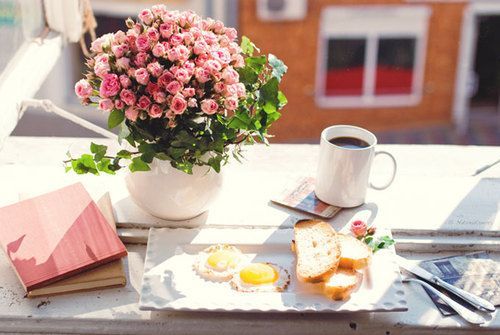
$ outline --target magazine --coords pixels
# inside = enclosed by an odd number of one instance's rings
[[[468,254],[424,261],[420,263],[421,267],[445,281],[469,292],[479,296],[496,306],[500,305],[500,264],[491,259],[488,252],[477,252]],[[458,314],[447,305],[436,295],[424,288],[436,306],[444,316],[454,315]],[[469,304],[456,296],[452,296],[454,300],[458,301],[469,308],[474,308]],[[441,292],[450,295],[448,292],[438,287]]]

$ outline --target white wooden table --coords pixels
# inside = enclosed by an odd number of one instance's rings
[[[500,333],[500,318],[497,311],[485,326],[473,328],[457,317],[443,318],[420,286],[405,285],[409,307],[409,312],[346,314],[309,314],[195,313],[148,312],[140,311],[137,306],[144,259],[147,228],[151,226],[174,226],[180,224],[154,218],[144,213],[131,202],[122,182],[123,174],[116,176],[79,176],[64,173],[61,163],[69,147],[76,154],[88,147],[89,139],[9,137],[0,152],[0,205],[16,201],[20,192],[36,193],[80,180],[92,191],[110,190],[121,237],[128,243],[129,255],[127,261],[128,285],[122,288],[52,297],[31,299],[24,298],[24,292],[4,255],[0,252],[0,333],[107,333],[146,334],[157,333],[180,334],[235,334],[271,333],[276,334],[352,334],[368,332],[375,334],[421,334],[428,333],[453,334],[479,332]],[[475,177],[471,176],[475,170],[500,158],[500,147],[423,146],[392,145],[380,147],[394,154],[400,167],[394,185],[384,192],[369,191],[366,204],[360,208],[343,211],[330,222],[338,229],[358,217],[392,229],[398,242],[397,251],[410,258],[422,259],[479,250],[489,250],[494,259],[500,260],[499,230],[500,184],[500,164]],[[248,148],[247,161],[242,165],[235,162],[225,168],[225,186],[221,196],[209,212],[182,224],[189,226],[230,226],[290,228],[296,219],[306,216],[299,213],[285,210],[269,203],[270,197],[283,189],[286,184],[301,176],[314,176],[318,150],[316,145],[274,145],[270,147],[256,146]],[[375,162],[372,178],[382,180],[385,174],[385,161]],[[106,140],[94,139],[101,143],[113,144]]]

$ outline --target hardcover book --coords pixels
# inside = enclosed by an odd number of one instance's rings
[[[87,271],[56,282],[37,289],[34,289],[28,292],[27,296],[30,297],[44,296],[89,290],[116,287],[125,285],[127,281],[122,260],[119,259]],[[116,224],[114,219],[110,196],[107,192],[99,198],[94,198],[99,208],[112,229],[116,231]],[[21,195],[20,201],[29,197]]]
[[[81,183],[77,183],[52,192],[0,208],[0,243],[26,291],[30,291],[101,265],[124,257],[127,253],[124,245]]]

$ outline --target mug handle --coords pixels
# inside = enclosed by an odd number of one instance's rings
[[[371,183],[372,182],[369,183],[370,187],[376,190],[383,190],[387,188],[391,185],[395,178],[397,169],[397,165],[396,160],[393,155],[388,152],[384,151],[377,151],[379,152],[375,152],[375,156],[382,154],[386,155],[392,160],[393,166],[393,170],[392,175],[387,183],[381,186],[376,186]]]

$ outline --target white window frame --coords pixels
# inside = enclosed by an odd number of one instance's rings
[[[428,22],[431,11],[430,7],[424,6],[373,5],[364,7],[350,6],[330,6],[324,9],[321,17],[318,44],[318,52],[316,76],[316,92],[315,96],[317,105],[323,108],[348,107],[385,107],[408,106],[418,105],[422,97],[428,27]],[[329,96],[325,95],[327,55],[328,50],[327,46],[328,40],[334,38],[360,38],[367,39],[363,83],[363,94],[358,96]],[[379,38],[416,38],[414,71],[411,94],[375,95],[375,87],[378,45]]]
[[[285,10],[278,12],[273,12],[269,11],[268,6],[268,2],[271,0],[258,0],[256,4],[257,6],[257,16],[260,20],[265,21],[277,22],[280,21],[297,21],[305,19],[307,15],[308,4],[308,0],[285,0],[286,4]]]
[[[74,42],[78,40],[82,30],[81,0],[43,0],[46,20],[46,24],[49,30],[41,36],[27,41],[20,47],[0,75],[0,100],[2,104],[2,113],[0,113],[0,149],[5,139],[14,129],[22,115],[23,107],[23,101],[33,97],[37,92],[56,63],[67,41]],[[29,2],[21,2],[22,5],[30,6]]]

